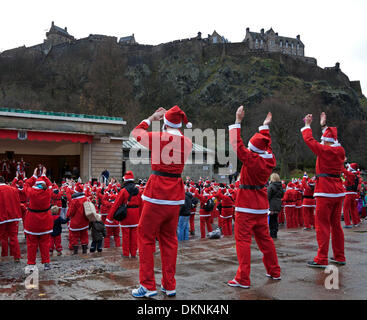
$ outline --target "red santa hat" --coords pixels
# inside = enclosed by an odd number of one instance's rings
[[[270,143],[270,139],[264,135],[260,133],[255,133],[251,139],[249,140],[248,147],[251,151],[258,153],[265,153]]]
[[[208,188],[204,188],[203,195],[205,196],[209,196],[210,194],[210,189]]]
[[[321,140],[328,142],[337,143],[337,128],[335,127],[327,127],[327,128],[323,130],[323,134],[321,138]]]
[[[76,183],[75,187],[75,191],[78,192],[83,192],[83,187],[80,183]]]
[[[187,117],[184,111],[183,111],[176,105],[167,111],[164,115],[164,124],[174,128],[180,128],[182,125],[183,121],[187,128],[192,128],[192,123],[188,121]]]
[[[347,165],[349,171],[354,172],[358,170],[358,168],[359,168],[357,163],[352,163]]]
[[[124,181],[134,181],[134,176],[132,171],[127,171],[123,177]]]

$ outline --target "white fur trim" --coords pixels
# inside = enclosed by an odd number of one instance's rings
[[[267,125],[263,125],[258,128],[259,131],[264,130],[269,130],[269,126]]]
[[[302,207],[315,207],[315,205],[302,205]]]
[[[261,154],[259,154],[259,156],[266,159],[270,159],[273,158],[273,154],[270,154],[266,152],[267,153]]]
[[[228,126],[229,130],[241,128],[241,124],[239,122],[238,124],[234,124],[229,126],[229,128]]]
[[[37,233],[31,232],[25,229],[24,232],[29,234],[36,235],[42,235],[50,233],[54,232],[52,231],[54,230],[44,231],[46,232]]]
[[[181,205],[185,203],[185,200],[168,200],[158,199],[150,198],[144,195],[142,195],[142,199],[145,201],[156,204],[165,205]]]
[[[139,225],[137,224],[133,225],[120,225],[121,227],[126,228],[132,227],[136,227]]]
[[[79,231],[84,230],[88,228],[89,228],[89,224],[88,226],[76,229],[74,229],[70,227],[69,226],[69,230],[74,231]]]
[[[326,126],[322,131],[323,134],[325,131],[326,131],[328,127]]]
[[[235,207],[235,211],[248,213],[257,214],[265,214],[265,213],[267,214],[269,210],[269,208],[265,209],[255,209],[239,207]]]
[[[225,219],[232,218],[232,215],[224,217],[225,216],[220,215],[220,217]]]
[[[335,144],[336,140],[333,138],[323,137],[322,135],[321,140],[323,140],[327,142],[334,142]]]
[[[164,118],[163,121],[164,119],[164,124],[165,124],[171,127],[176,128],[180,128],[182,126],[182,122],[178,123],[180,124],[175,124],[171,122],[166,119],[165,115],[164,114]]]
[[[210,217],[212,215],[208,214],[210,215],[201,215],[200,213],[200,217]]]
[[[188,128],[188,129],[192,128],[192,124],[193,123],[189,122],[186,124],[186,128]]]
[[[151,121],[148,119],[144,119],[146,120],[141,121],[147,123],[149,127],[151,125]]]
[[[249,141],[248,144],[248,148],[253,151],[257,153],[263,154],[264,152],[265,154],[265,150],[262,150],[256,147]]]
[[[314,197],[334,197],[332,198],[337,197],[344,197],[345,195],[345,193],[337,193],[339,194],[331,193],[322,193],[318,192],[320,193],[314,193]]]
[[[307,126],[305,126],[299,130],[302,132],[307,129],[311,129],[311,127],[306,125]]]
[[[17,219],[11,219],[0,222],[0,224],[2,224],[16,221],[20,221],[23,219],[19,218],[15,218]]]
[[[356,192],[345,192],[345,195],[352,194],[359,194]],[[357,198],[357,200],[358,200],[358,199]]]

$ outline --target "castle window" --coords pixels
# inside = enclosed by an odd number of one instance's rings
[[[281,40],[280,42],[280,46],[281,48],[283,44]]]
[[[260,43],[260,47],[263,47],[263,40],[261,39]]]
[[[217,37],[215,35],[213,38],[213,43],[217,43]]]
[[[286,48],[288,48],[288,42],[286,40]]]
[[[258,39],[256,37],[255,44],[255,48],[258,48]]]

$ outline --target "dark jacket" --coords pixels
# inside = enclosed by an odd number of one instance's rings
[[[185,195],[185,204],[181,206],[179,215],[182,216],[189,216],[191,215],[191,211],[190,211],[192,207],[193,197],[191,193],[190,192],[186,192]]]
[[[268,190],[269,210],[271,211],[280,212],[281,210],[281,200],[284,194],[284,190],[283,190],[281,182],[272,182],[268,187],[267,192]]]
[[[105,236],[106,238],[106,229],[104,223],[101,221],[92,221],[94,222],[90,222],[89,229],[91,229],[91,233],[92,241],[102,241]]]
[[[68,223],[69,219],[70,218],[64,219],[58,215],[52,215],[52,216],[54,220],[53,233],[52,231],[51,236],[56,237],[54,236],[59,236],[62,232],[62,224]]]

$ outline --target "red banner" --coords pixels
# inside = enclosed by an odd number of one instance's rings
[[[31,131],[27,131],[27,138],[24,140],[35,141],[50,141],[54,142],[69,141],[76,143],[92,143],[93,137],[94,136],[83,134],[60,133],[52,132],[45,132]],[[0,139],[9,139],[18,140],[18,130],[6,130],[0,129]]]

